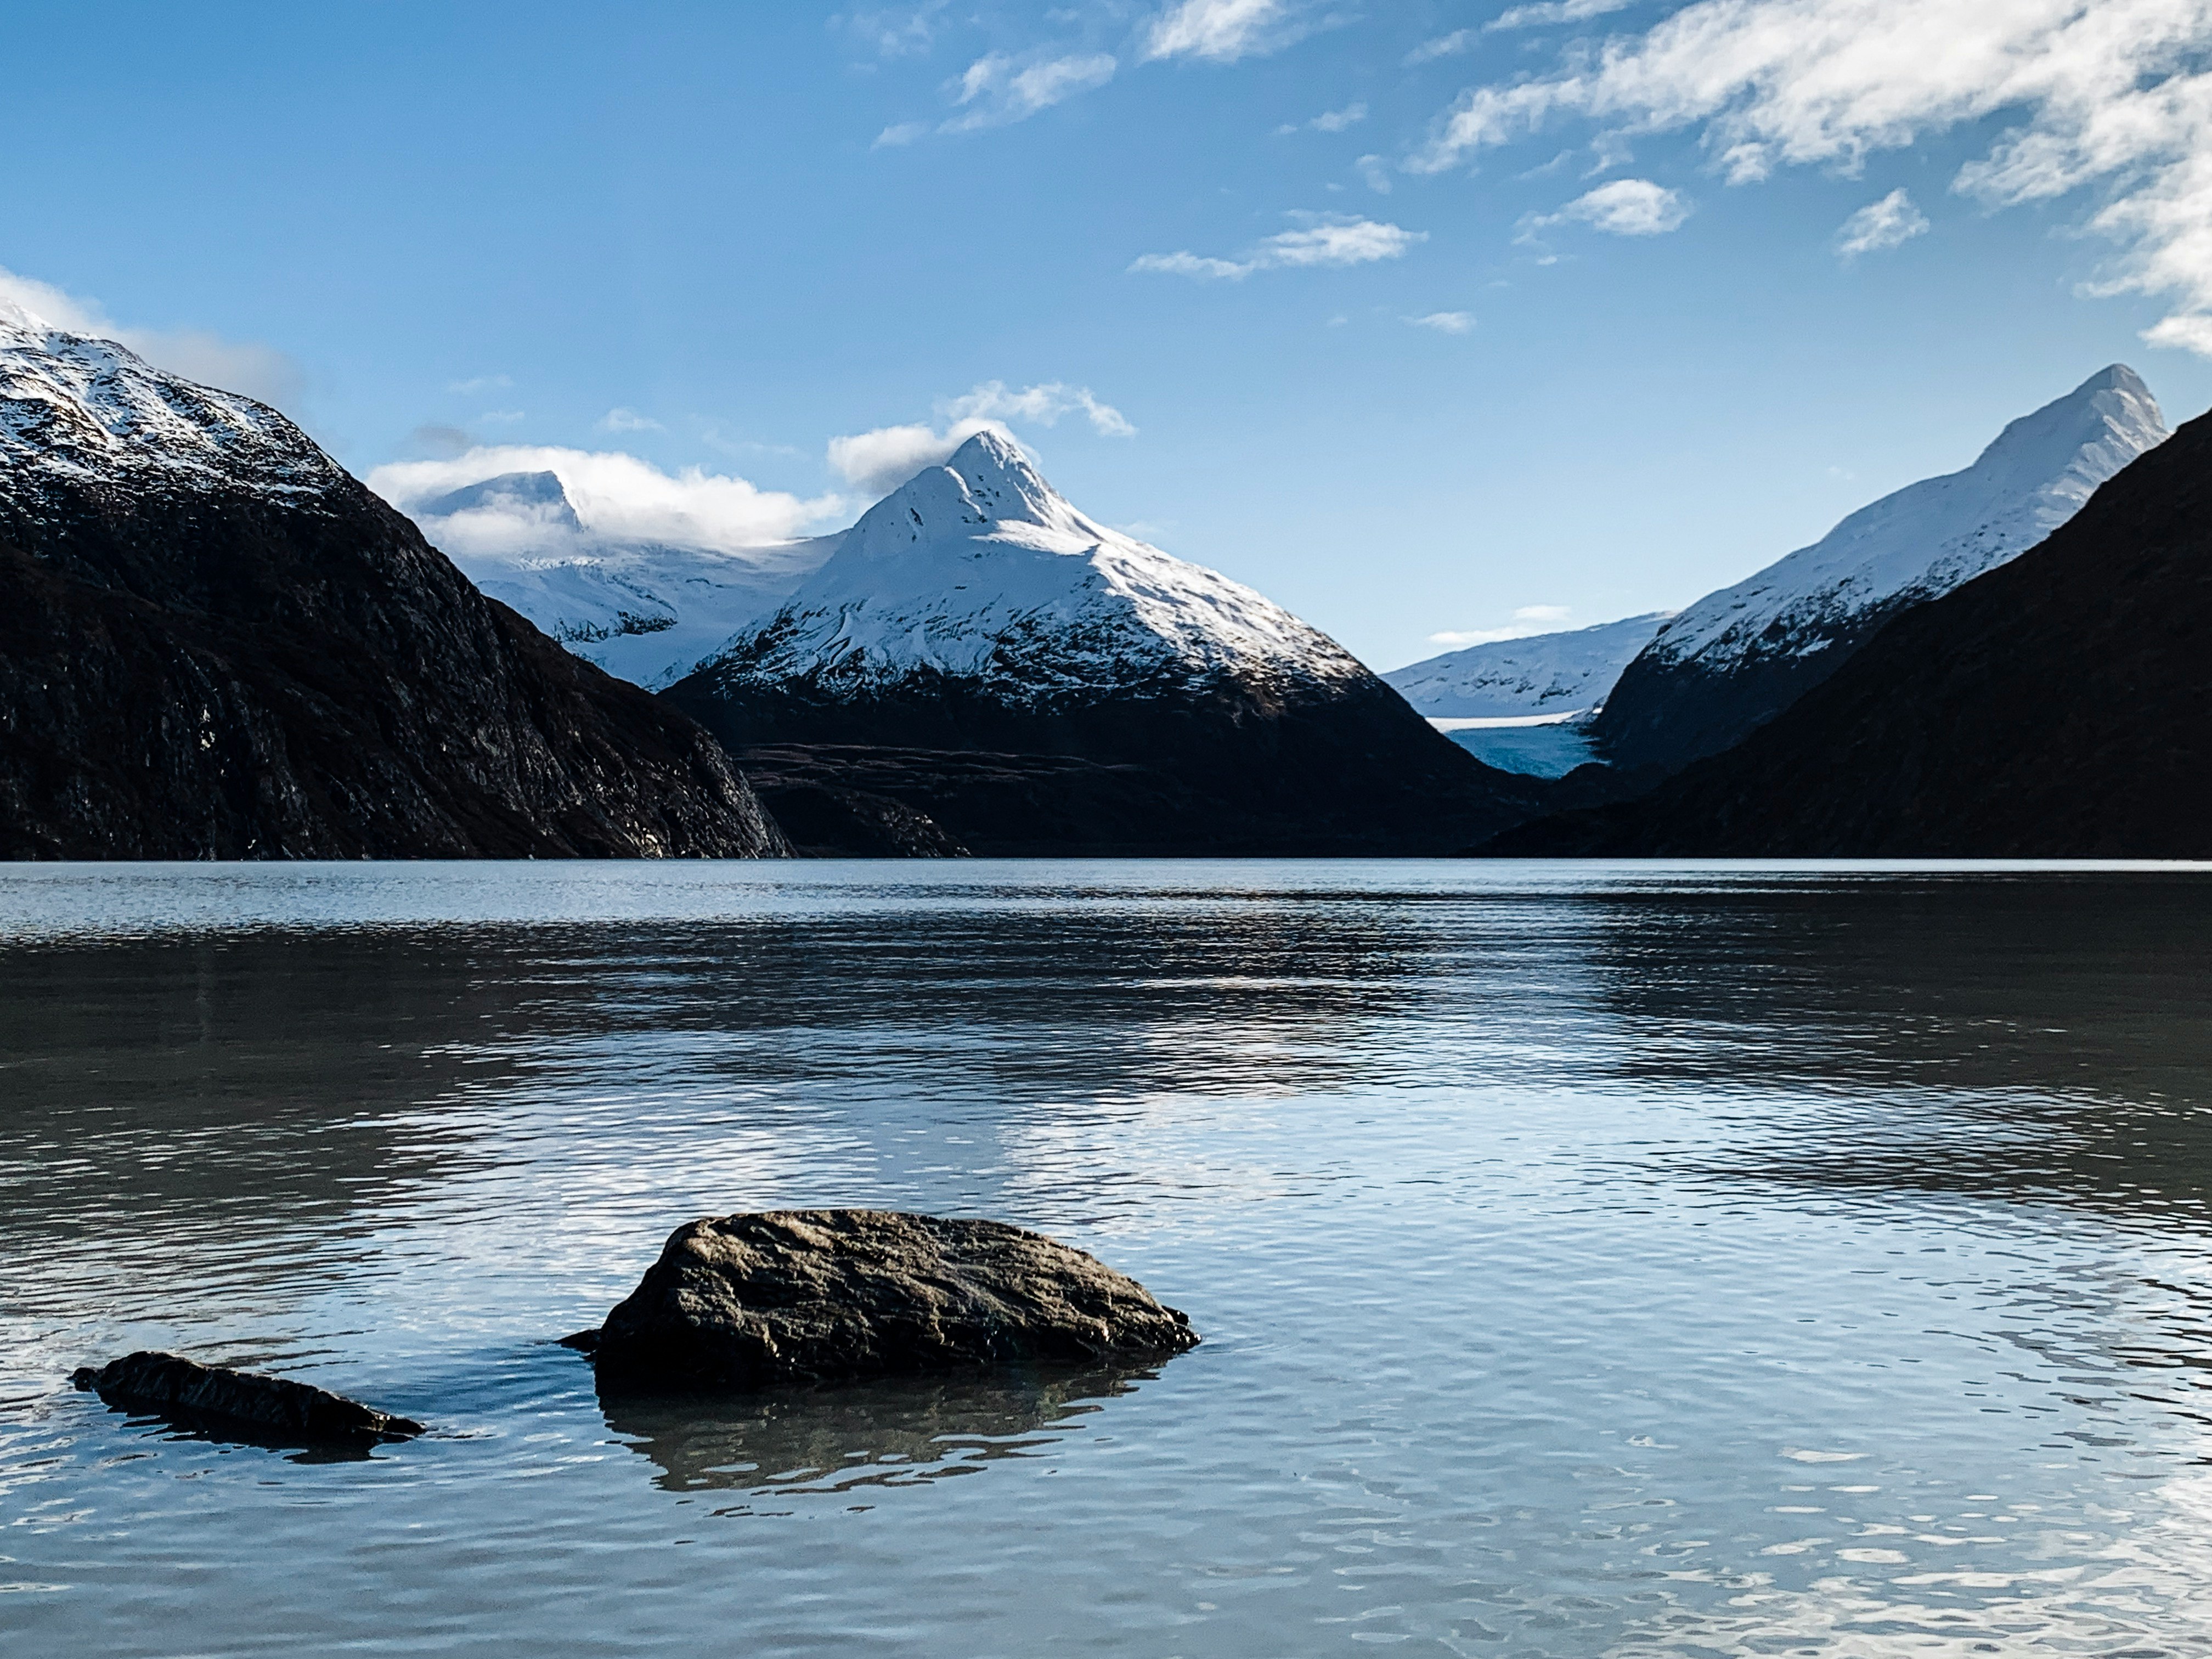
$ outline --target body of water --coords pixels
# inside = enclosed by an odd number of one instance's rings
[[[0,874],[0,1646],[11,1655],[2188,1655],[2212,1647],[2212,872],[2185,869],[977,861],[945,864],[19,866]],[[563,1334],[598,1322],[683,1220],[738,1209],[856,1204],[1008,1219],[1083,1245],[1190,1314],[1204,1345],[1150,1371],[960,1380],[706,1402],[603,1403]],[[432,1437],[345,1462],[204,1438],[68,1389],[70,1368],[146,1346],[298,1376],[432,1424]]]

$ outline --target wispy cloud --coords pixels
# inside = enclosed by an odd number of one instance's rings
[[[1383,157],[1379,155],[1366,155],[1359,157],[1355,164],[1368,187],[1377,193],[1390,194],[1393,189],[1393,179]]]
[[[1539,3],[1513,7],[1484,26],[1486,32],[1547,27],[1580,21],[1626,9],[1635,0],[1542,0]]]
[[[1054,381],[1014,390],[1000,381],[990,381],[936,404],[937,423],[916,422],[889,426],[831,439],[826,449],[830,465],[854,487],[878,498],[927,467],[941,464],[979,431],[994,430],[1018,442],[1006,422],[1016,419],[1051,428],[1068,415],[1081,414],[1097,434],[1112,437],[1133,437],[1137,430],[1117,409],[1097,398],[1091,389]]]
[[[1869,155],[2009,116],[1992,148],[1954,174],[1953,189],[2001,208],[2096,192],[2083,224],[2118,245],[2118,258],[2091,293],[2134,292],[2164,297],[2171,309],[2145,338],[2212,355],[2212,4],[2194,0],[1696,0],[1644,32],[1565,53],[1548,74],[1471,88],[1442,117],[1413,167],[1437,172],[1571,115],[1627,131],[1694,131],[1730,183],[1755,182],[1783,166],[1814,165],[1854,173]]]
[[[1647,179],[1620,179],[1597,187],[1549,214],[1531,216],[1522,222],[1522,240],[1533,240],[1535,232],[1562,223],[1581,222],[1606,234],[1621,236],[1650,236],[1668,234],[1680,228],[1692,210],[1692,205],[1679,192]]]
[[[595,424],[597,429],[611,434],[628,432],[658,431],[664,429],[661,422],[644,416],[628,407],[617,406],[608,410]]]
[[[1853,213],[1838,230],[1835,245],[1838,254],[1847,260],[1868,252],[1892,248],[1927,232],[1931,224],[1902,187]]]
[[[487,392],[510,388],[514,384],[509,376],[501,374],[479,376],[450,382],[446,389],[450,392],[465,396],[477,396]]]
[[[1453,336],[1466,335],[1473,331],[1476,320],[1473,313],[1466,311],[1440,311],[1424,315],[1406,317],[1403,320],[1409,325]]]
[[[517,410],[493,410],[482,412],[476,418],[477,424],[498,426],[520,424],[526,419],[526,411]]]
[[[0,315],[12,309],[32,321],[62,331],[115,341],[155,366],[198,383],[279,405],[292,402],[302,391],[305,380],[297,364],[285,354],[263,343],[231,340],[203,330],[161,331],[128,326],[113,321],[96,301],[72,295],[58,287],[0,268]]]
[[[1473,49],[1480,41],[1481,31],[1472,28],[1462,28],[1423,43],[1408,52],[1403,61],[1407,67],[1417,66],[1444,57],[1456,55]]]
[[[926,0],[925,3],[896,7],[856,9],[835,20],[882,57],[890,58],[924,52],[929,49],[951,0]]]
[[[960,132],[1015,123],[1111,80],[1118,65],[1115,58],[1106,53],[1076,54],[1024,60],[1003,53],[992,53],[972,63],[959,81],[957,101],[965,112],[945,122],[940,131]]]
[[[1132,271],[1183,275],[1204,279],[1239,280],[1266,269],[1357,265],[1399,258],[1428,237],[1425,232],[1407,230],[1395,224],[1344,216],[1297,215],[1306,223],[1264,240],[1239,260],[1196,255],[1187,251],[1141,256],[1128,267]]]
[[[1304,6],[1297,0],[1179,0],[1153,21],[1147,33],[1144,55],[1148,60],[1189,57],[1220,64],[1279,51],[1305,34]]]
[[[1436,632],[1428,636],[1430,642],[1455,648],[1530,637],[1556,630],[1558,625],[1568,620],[1571,613],[1569,606],[1544,605],[1521,607],[1513,612],[1513,622],[1503,627],[1487,629]]]
[[[1368,106],[1363,102],[1355,102],[1340,110],[1325,112],[1302,123],[1285,123],[1275,128],[1275,137],[1285,137],[1307,130],[1336,134],[1344,131],[1364,120],[1369,113]]]
[[[744,479],[688,468],[672,475],[628,453],[533,446],[486,446],[438,459],[391,464],[374,469],[365,480],[369,488],[404,511],[471,483],[514,472],[554,472],[586,530],[611,538],[732,552],[787,541],[844,508],[842,498],[833,495],[806,500],[789,494],[761,489]],[[442,524],[437,539],[460,550],[491,553],[529,551],[545,528],[526,515],[488,510],[482,514],[457,514]]]
[[[1089,387],[1073,386],[1064,382],[1042,383],[1016,391],[994,380],[940,404],[941,411],[957,420],[978,417],[1032,421],[1050,428],[1065,416],[1080,413],[1101,436],[1133,437],[1137,429],[1118,410],[1097,398]]]

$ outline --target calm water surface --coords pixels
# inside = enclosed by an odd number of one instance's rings
[[[2212,872],[2190,870],[982,862],[955,865],[19,867],[0,874],[0,1644],[9,1655],[2182,1655],[2212,1651]],[[585,1363],[550,1340],[599,1321],[683,1219],[744,1208],[838,1203],[992,1216],[1088,1247],[1189,1312],[1206,1342],[1154,1371],[603,1408]],[[65,1389],[71,1366],[147,1345],[291,1373],[433,1423],[435,1437],[345,1462],[204,1440]]]

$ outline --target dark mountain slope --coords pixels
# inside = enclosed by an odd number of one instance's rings
[[[2066,396],[2009,423],[1968,469],[1914,483],[1850,514],[1818,543],[1793,553],[1735,586],[1708,594],[1666,623],[1622,672],[1590,730],[1599,752],[1619,769],[1668,773],[1729,747],[1832,675],[1892,617],[1937,598],[2038,544],[2081,507],[2100,485],[2168,434],[2154,398],[2134,372],[2117,363],[2094,375]]]
[[[0,315],[0,856],[179,858],[773,854],[787,850],[780,833],[716,744],[682,715],[573,657],[473,588],[417,532],[270,410],[155,372],[125,350]]]
[[[1740,744],[1631,803],[1540,819],[1495,838],[1486,852],[1539,855],[2212,857],[2212,417],[2199,417],[2105,483],[2077,515],[2027,554],[1890,622],[1827,682]]]

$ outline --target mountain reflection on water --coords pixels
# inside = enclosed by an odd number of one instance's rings
[[[0,873],[0,1633],[27,1651],[193,1652],[950,1654],[1304,1655],[1386,1643],[1457,1655],[2195,1653],[2212,1625],[2212,872],[2177,870],[975,861],[937,865],[54,867]],[[736,1210],[826,1203],[994,1216],[1066,1237],[1188,1310],[1206,1341],[1152,1373],[984,1379],[732,1400],[599,1400],[587,1364],[550,1340],[604,1318],[682,1220]],[[146,1346],[291,1373],[430,1423],[433,1436],[349,1464],[307,1464],[105,1411],[61,1382],[72,1366]]]
[[[1050,1448],[1103,1402],[1158,1375],[1150,1370],[908,1378],[724,1396],[599,1391],[609,1431],[659,1468],[656,1484],[665,1488],[841,1494],[871,1486],[903,1486],[978,1471],[999,1459],[1035,1455]]]

